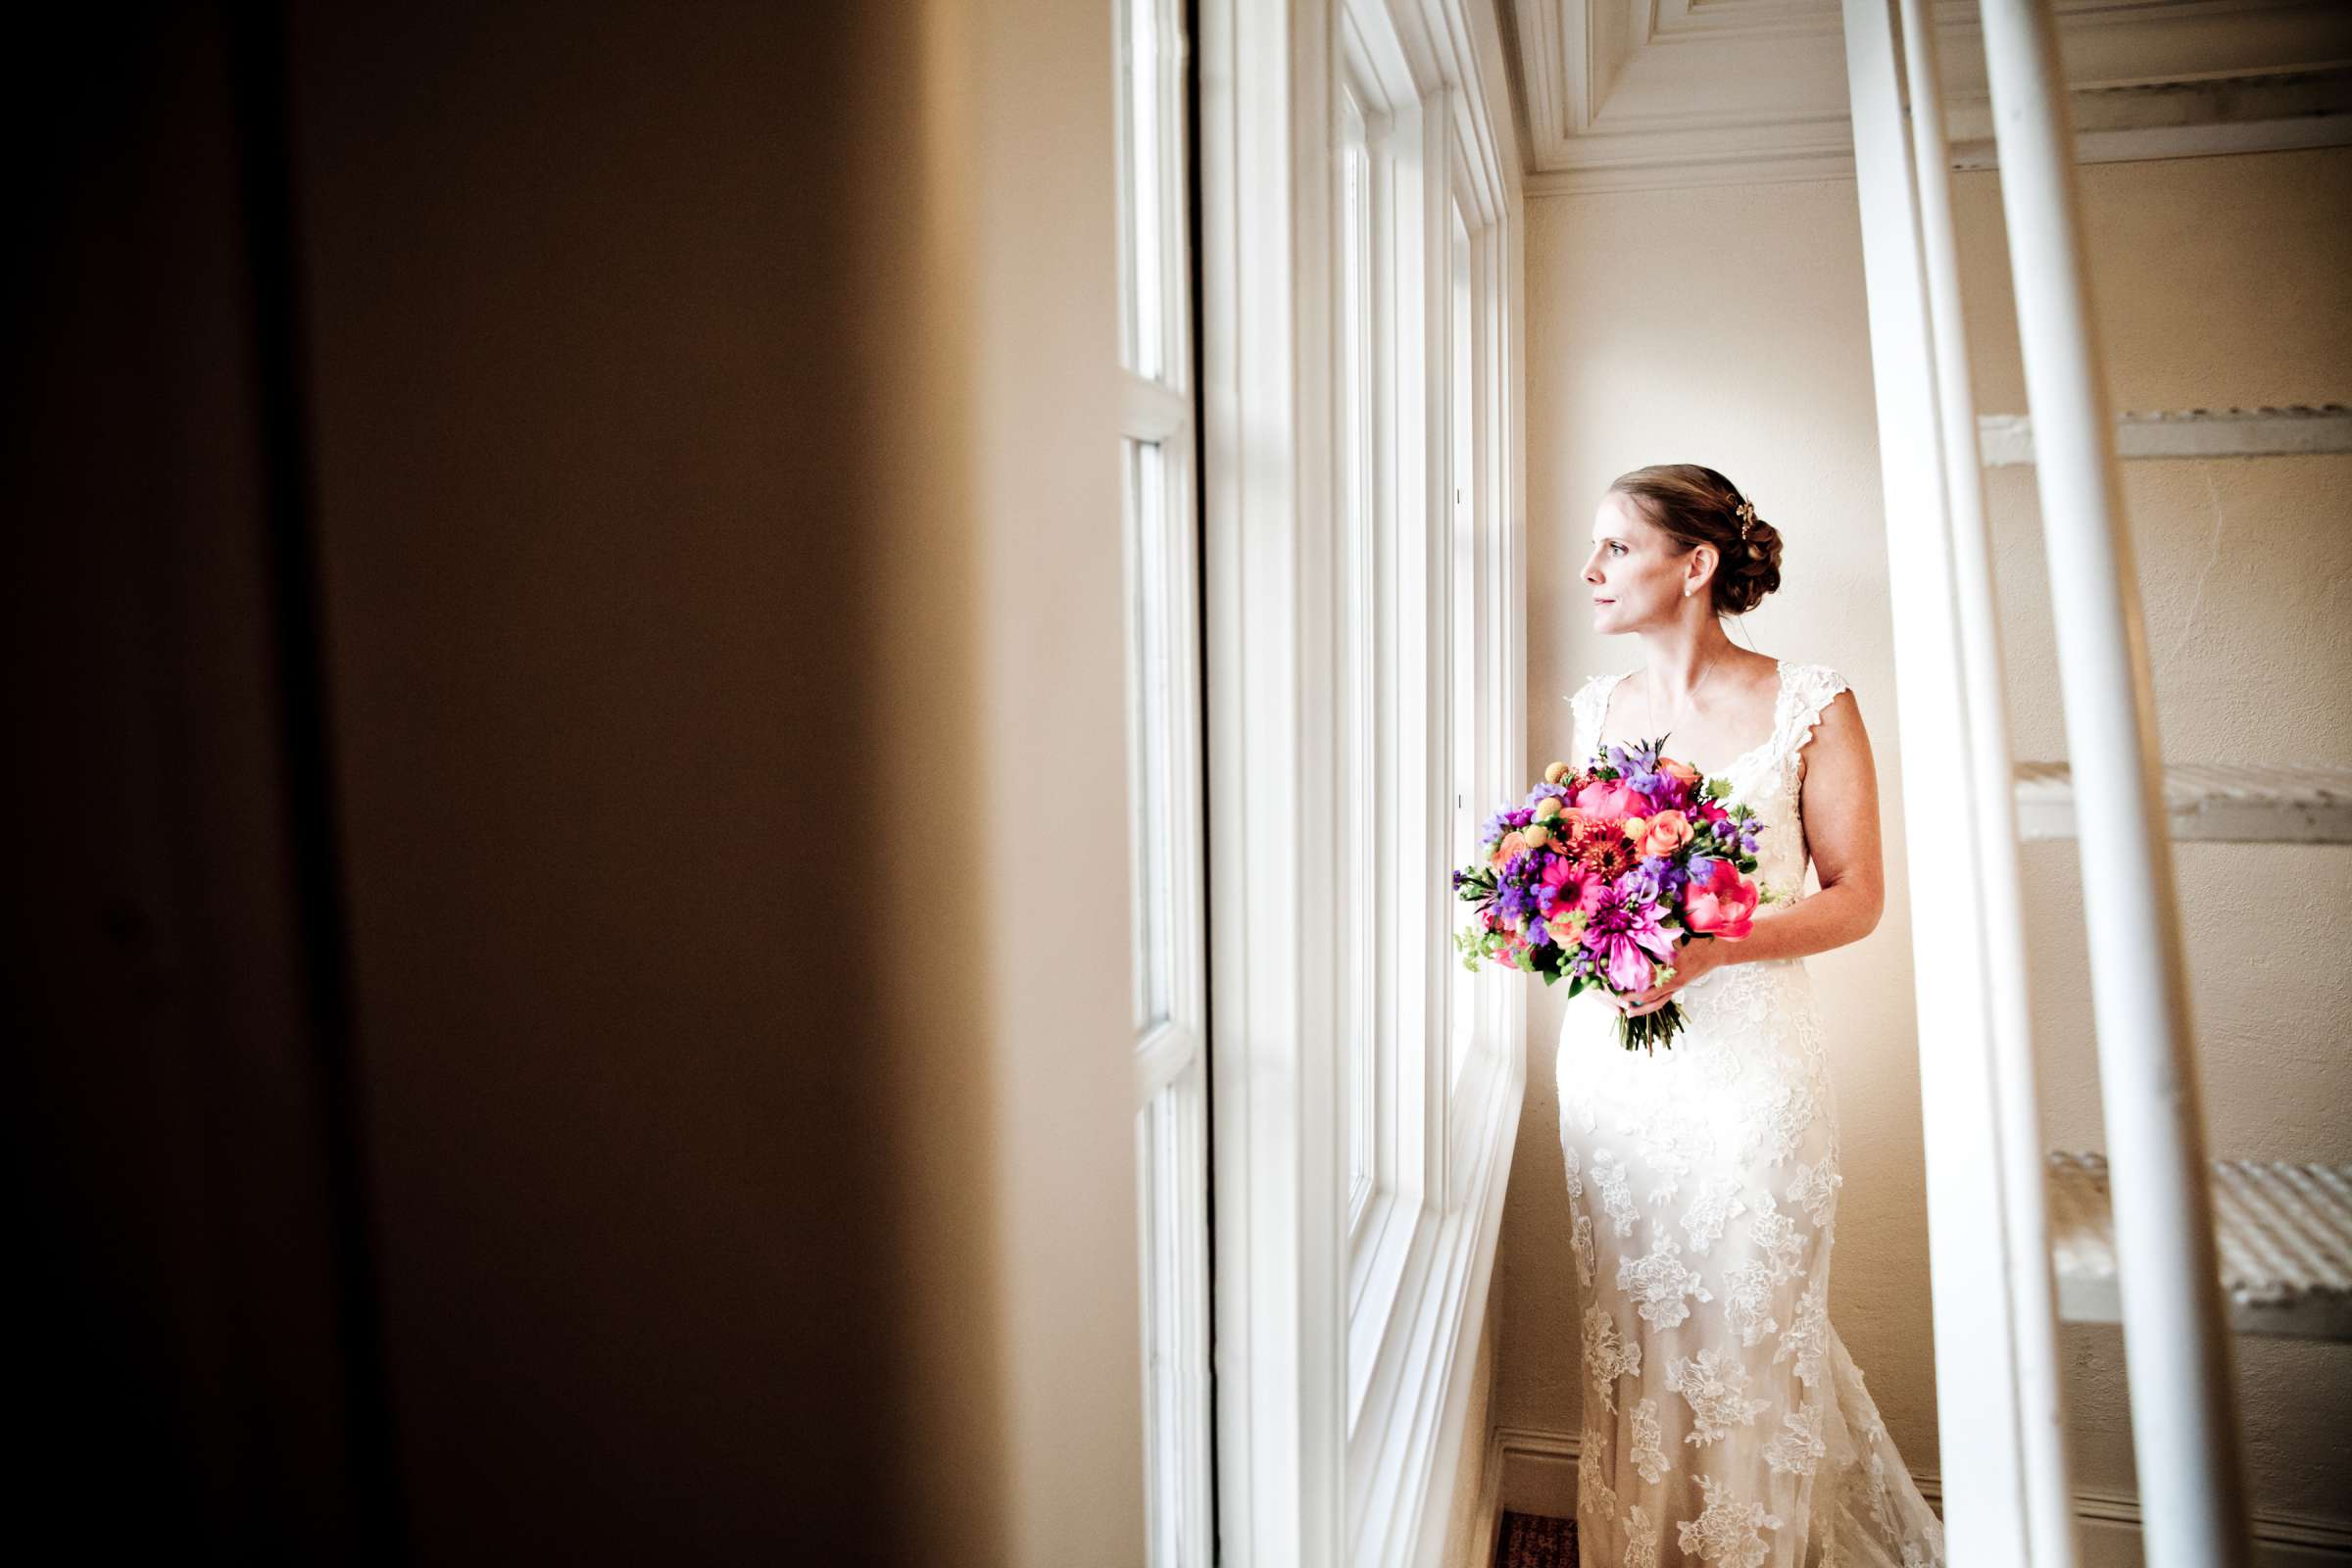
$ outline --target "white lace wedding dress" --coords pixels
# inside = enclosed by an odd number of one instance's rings
[[[1691,1562],[1748,1568],[1927,1568],[1945,1564],[1942,1525],[1917,1491],[1826,1311],[1840,1170],[1835,1102],[1810,978],[1801,958],[1736,963],[1704,975],[1677,994],[1690,1021],[1669,1050],[1625,1052],[1615,1041],[1617,1011],[1591,993],[1568,1002],[1555,1063],[1578,1279],[1585,1385],[1577,1509],[1580,1559],[1587,1568],[1651,1568]],[[1718,774],[1762,817],[1756,876],[1786,899],[1797,895],[1807,863],[1797,790],[1798,758],[1825,705],[1847,684],[1827,666],[1780,662],[1776,719],[1770,739]],[[1591,758],[1617,676],[1595,676],[1574,695],[1576,760]]]

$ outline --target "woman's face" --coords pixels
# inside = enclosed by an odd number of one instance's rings
[[[1626,632],[1678,619],[1698,597],[1684,592],[1700,561],[1646,518],[1631,496],[1613,491],[1603,497],[1594,516],[1592,548],[1582,572],[1592,596],[1595,629],[1605,633]]]

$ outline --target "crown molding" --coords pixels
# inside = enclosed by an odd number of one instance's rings
[[[1792,180],[1851,179],[1853,168],[1840,0],[1513,0],[1510,11],[1518,129],[1529,196]],[[2352,8],[2330,0],[2054,0],[2085,162],[2352,144]],[[1954,167],[1991,167],[1990,116],[1977,0],[1935,0]]]

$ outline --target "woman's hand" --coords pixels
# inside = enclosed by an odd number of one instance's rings
[[[1726,950],[1729,945],[1727,938],[1707,937],[1689,940],[1677,946],[1675,956],[1675,972],[1669,979],[1630,998],[1614,998],[1625,1017],[1637,1017],[1655,1011],[1673,1000],[1676,993],[1696,979],[1733,961]]]

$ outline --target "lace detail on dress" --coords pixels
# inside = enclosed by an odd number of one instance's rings
[[[1618,1497],[1609,1481],[1610,1470],[1602,1455],[1603,1434],[1588,1424],[1580,1434],[1578,1466],[1579,1511],[1581,1515],[1588,1502],[1604,1518],[1612,1518],[1616,1514]]]
[[[1824,1293],[1819,1287],[1807,1291],[1798,1300],[1794,1319],[1783,1337],[1773,1358],[1775,1365],[1785,1359],[1793,1359],[1796,1375],[1810,1388],[1821,1381],[1829,1332]]]
[[[1571,704],[1572,717],[1571,765],[1581,767],[1593,752],[1605,695],[1623,675],[1595,674],[1588,677],[1575,693],[1569,694],[1565,700]]]
[[[1690,1026],[1669,1051],[1650,1055],[1616,1049],[1613,1007],[1584,997],[1566,1005],[1557,1059],[1562,1141],[1583,1321],[1587,1424],[1578,1457],[1580,1538],[1588,1562],[1650,1567],[1684,1561],[1752,1568],[1945,1568],[1942,1526],[1912,1482],[1826,1310],[1835,1224],[1843,1175],[1823,1019],[1803,961],[1740,961],[1702,976],[1679,993]],[[1802,753],[1844,680],[1825,665],[1783,662],[1769,739],[1718,776],[1762,821],[1756,873],[1781,908],[1803,893],[1809,856],[1802,816]],[[1593,675],[1571,698],[1576,761],[1589,758],[1618,675]]]
[[[1780,1527],[1782,1520],[1759,1503],[1740,1504],[1737,1493],[1728,1488],[1719,1495],[1714,1478],[1702,1475],[1696,1479],[1707,1503],[1697,1519],[1680,1523],[1680,1548],[1705,1562],[1728,1564],[1735,1568],[1763,1568],[1770,1551],[1759,1532]]]
[[[1827,1446],[1822,1435],[1825,1407],[1819,1404],[1811,1404],[1800,1409],[1787,1412],[1784,1417],[1785,1430],[1766,1446],[1765,1458],[1772,1470],[1810,1477],[1821,1458],[1827,1454]]]
[[[1740,1197],[1737,1181],[1727,1176],[1711,1182],[1682,1217],[1681,1223],[1692,1248],[1701,1252],[1708,1250],[1722,1237],[1729,1222],[1745,1211],[1747,1206]]]
[[[1632,1408],[1633,1463],[1645,1482],[1657,1483],[1671,1465],[1663,1450],[1656,1398],[1643,1397]]]
[[[1622,1160],[1606,1151],[1595,1152],[1592,1162],[1592,1179],[1601,1196],[1604,1211],[1610,1220],[1614,1234],[1619,1237],[1632,1236],[1636,1217],[1626,1167]]]
[[[1622,1376],[1640,1377],[1642,1360],[1642,1345],[1638,1339],[1629,1345],[1622,1340],[1613,1319],[1597,1304],[1587,1307],[1584,1319],[1584,1350],[1586,1367],[1605,1412],[1616,1412],[1615,1383]]]
[[[1744,1397],[1749,1376],[1738,1358],[1709,1348],[1694,1358],[1681,1358],[1668,1366],[1666,1389],[1683,1395],[1693,1414],[1696,1428],[1684,1438],[1687,1443],[1703,1446],[1727,1436],[1733,1426],[1751,1423],[1770,1403],[1765,1399]]]
[[[1682,1323],[1690,1315],[1685,1297],[1703,1302],[1713,1299],[1697,1272],[1680,1262],[1681,1245],[1671,1237],[1661,1235],[1652,1250],[1638,1260],[1621,1256],[1615,1284],[1619,1292],[1631,1292],[1641,1317],[1657,1329],[1670,1329]]]
[[[1826,1233],[1832,1229],[1836,1204],[1836,1192],[1843,1183],[1833,1152],[1825,1153],[1817,1163],[1798,1163],[1787,1191],[1790,1200],[1804,1205],[1813,1225]]]
[[[1660,1521],[1655,1519],[1639,1503],[1630,1510],[1626,1526],[1626,1551],[1623,1559],[1625,1568],[1659,1568]]]
[[[1825,710],[1838,693],[1850,689],[1848,682],[1835,670],[1820,664],[1783,665],[1785,693],[1772,749],[1782,758],[1794,762]]]
[[[1769,1312],[1773,1284],[1770,1269],[1761,1261],[1750,1261],[1733,1270],[1729,1277],[1730,1294],[1726,1303],[1727,1320],[1740,1337],[1741,1348],[1753,1348],[1766,1336],[1776,1332],[1780,1324]]]

